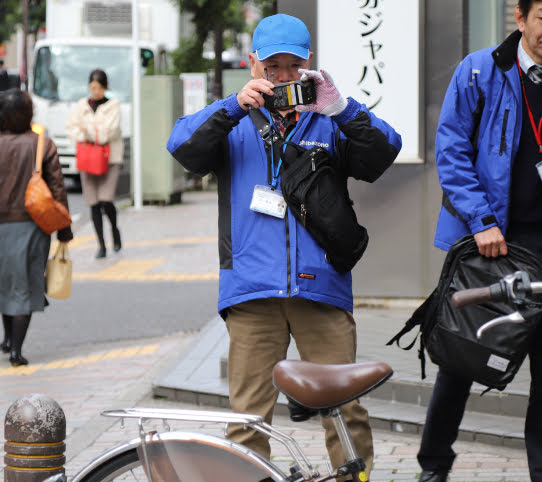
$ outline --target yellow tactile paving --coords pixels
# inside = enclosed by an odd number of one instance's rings
[[[102,270],[95,272],[78,273],[74,272],[72,276],[73,280],[81,281],[88,280],[113,281],[174,281],[178,282],[218,280],[218,273],[192,273],[188,274],[172,273],[148,273],[149,270],[166,261],[163,257],[158,259],[136,260],[122,260]]]
[[[88,279],[88,278],[104,280],[129,280],[143,276],[148,271],[157,265],[161,264],[166,260],[163,258],[156,259],[136,260],[122,260],[104,269],[94,273],[74,273],[74,279]]]
[[[102,270],[93,272],[78,272],[77,263],[74,263],[72,279],[76,281],[94,280],[105,281],[136,281],[140,282],[151,281],[192,282],[197,281],[216,281],[219,277],[218,272],[188,273],[156,273],[148,272],[158,265],[167,261],[164,257],[154,259],[124,259]],[[152,240],[131,241],[123,242],[123,248],[160,246],[190,244],[215,243],[219,240],[215,235],[210,237],[198,237],[168,238]],[[68,245],[69,251],[96,249],[96,239],[94,235],[76,236]],[[51,245],[51,256],[55,251],[58,243],[55,239]]]
[[[123,241],[123,248],[132,247],[163,246],[166,245],[192,244],[205,243],[214,243],[218,242],[218,238],[215,236],[210,237],[198,237],[176,238],[169,238],[152,240],[132,241]],[[93,234],[89,236],[85,236],[75,237],[68,245],[71,250],[88,250],[96,248],[96,238]]]
[[[85,236],[78,236],[73,239],[68,245],[69,250],[76,249],[90,249],[90,247],[80,248],[91,241],[95,241],[96,237],[93,235],[87,235]],[[51,257],[56,250],[58,245],[58,241],[56,239],[51,241],[50,252]]]
[[[107,352],[89,355],[88,357],[64,360],[58,360],[43,364],[34,364],[26,366],[15,367],[11,367],[4,369],[0,369],[0,376],[19,375],[30,375],[42,370],[64,369],[71,368],[78,365],[95,362],[106,359],[126,358],[152,354],[159,348],[159,344],[146,345],[120,349],[111,350]]]

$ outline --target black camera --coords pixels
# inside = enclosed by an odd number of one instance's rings
[[[298,105],[304,105],[314,103],[316,99],[316,91],[313,78],[305,81],[296,81],[276,84],[273,89],[275,95],[268,95],[264,94],[265,104],[264,104],[267,109],[280,109]]]

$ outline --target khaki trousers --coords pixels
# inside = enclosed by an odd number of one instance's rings
[[[291,335],[294,339],[302,360],[332,364],[355,363],[356,343],[356,326],[352,314],[345,310],[326,304],[298,298],[272,298],[249,301],[232,307],[228,310],[226,323],[230,338],[228,370],[230,401],[233,411],[260,415],[270,424],[279,391],[272,385],[272,369],[277,362],[286,358]],[[369,474],[373,460],[373,446],[367,411],[356,400],[341,407],[359,455],[364,459]],[[249,447],[266,458],[270,458],[270,445],[267,437],[255,430],[236,425],[229,427],[228,438]],[[326,418],[321,420],[325,431],[326,446],[334,469],[346,461],[331,419]]]

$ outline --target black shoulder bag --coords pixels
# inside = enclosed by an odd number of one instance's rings
[[[421,333],[419,356],[422,366],[422,378],[425,378],[425,349],[435,364],[457,375],[469,378],[488,387],[503,390],[513,379],[534,342],[533,335],[541,319],[542,310],[539,303],[527,303],[519,310],[526,321],[520,324],[506,323],[487,331],[481,340],[476,335],[478,329],[489,320],[511,313],[517,309],[504,302],[491,301],[455,309],[450,298],[456,291],[491,285],[507,274],[525,270],[533,280],[542,279],[542,265],[536,256],[523,247],[508,243],[508,255],[495,258],[487,258],[479,254],[477,244],[471,234],[456,242],[448,251],[437,287],[400,330],[387,344],[395,344],[408,351],[415,343],[417,336],[411,344],[404,348],[399,343],[403,335],[418,326]]]
[[[294,143],[287,142],[287,147],[282,155],[281,182],[282,194],[289,208],[296,218],[307,230],[326,253],[326,258],[339,273],[349,272],[361,258],[368,244],[367,230],[358,224],[352,201],[349,197],[346,177],[340,173],[333,158],[325,148],[317,147],[308,150]],[[264,141],[268,158],[273,147],[271,128],[268,121],[259,110],[251,109],[250,116]]]

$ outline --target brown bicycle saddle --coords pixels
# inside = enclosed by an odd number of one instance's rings
[[[384,362],[372,362],[349,364],[324,364],[312,362],[295,360],[282,360],[273,368],[273,384],[289,398],[306,407],[319,410],[336,407],[358,398],[369,392],[383,383],[394,373],[391,367]]]

